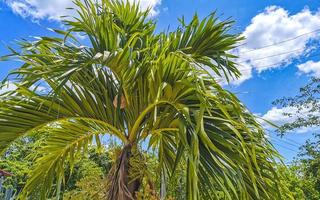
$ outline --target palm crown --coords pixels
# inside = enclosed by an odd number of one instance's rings
[[[279,199],[278,176],[274,168],[276,152],[265,137],[263,130],[250,113],[233,94],[223,89],[213,77],[237,78],[240,74],[232,60],[236,57],[229,53],[242,38],[236,35],[228,34],[232,21],[219,21],[213,14],[202,20],[195,15],[189,24],[182,19],[178,30],[155,34],[155,23],[148,18],[148,11],[140,11],[138,5],[115,1],[102,0],[98,5],[90,0],[76,0],[78,15],[72,20],[65,20],[64,24],[68,27],[68,31],[54,30],[61,37],[42,37],[35,41],[24,41],[20,43],[21,51],[12,50],[11,56],[23,61],[23,65],[11,73],[10,77],[17,83],[17,89],[1,96],[0,103],[0,151],[5,152],[12,142],[20,138],[36,134],[46,136],[35,153],[39,155],[34,164],[33,170],[20,197],[26,198],[37,193],[40,199],[45,199],[49,194],[50,188],[55,184],[57,197],[64,182],[64,167],[71,166],[77,156],[86,151],[90,143],[99,147],[102,135],[113,135],[123,147],[107,178],[108,183],[105,194],[107,199],[133,199],[143,180],[151,178],[139,173],[134,173],[134,168],[144,164],[138,161],[138,166],[133,166],[129,159],[143,157],[142,146],[156,150],[161,178],[161,189],[165,188],[166,183],[181,162],[186,163],[186,199],[217,199],[217,191],[223,192],[225,199]],[[85,34],[91,45],[82,46],[75,36],[75,33]],[[50,92],[40,93],[35,89],[29,89],[38,84],[49,84]]]

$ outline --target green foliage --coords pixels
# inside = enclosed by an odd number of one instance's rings
[[[21,191],[26,182],[27,176],[30,171],[30,168],[32,164],[32,159],[28,158],[28,157],[32,152],[34,145],[34,143],[30,143],[31,138],[27,139],[24,139],[18,140],[7,150],[6,155],[1,157],[0,160],[0,169],[2,169],[6,171],[11,173],[13,176],[8,177],[4,180],[3,185],[3,187],[8,188],[13,188],[15,193]]]
[[[71,172],[69,167],[65,168],[65,175],[66,183],[63,189],[66,193],[65,195],[69,195],[78,200],[81,197],[88,197],[88,194],[95,193],[94,189],[97,188],[103,190],[105,180],[103,180],[104,176],[110,169],[110,165],[111,161],[107,153],[105,148],[100,149],[100,153],[94,148],[90,147],[88,156],[77,159]],[[30,172],[32,167],[32,161],[35,159],[30,156],[35,148],[35,138],[17,140],[7,151],[4,157],[0,161],[0,168],[10,172],[13,176],[6,178],[3,183],[3,188],[12,189],[12,194],[20,192],[25,185],[27,180],[27,176]],[[4,199],[5,194],[0,192]]]
[[[314,141],[309,140],[301,147],[301,151],[298,158],[296,162],[296,164],[298,167],[298,173],[301,179],[302,184],[304,193],[307,199],[313,200],[320,199],[320,136],[319,134],[315,134],[315,136]]]
[[[294,192],[296,199],[302,199],[313,200],[320,199],[320,134],[314,134],[315,137],[311,140],[308,140],[300,149],[301,151],[295,161],[290,168],[290,170],[286,172],[287,181],[282,181],[288,185],[289,189]],[[288,116],[295,115],[299,116],[294,121],[283,125],[279,129],[279,131],[282,135],[289,131],[299,128],[308,127],[320,127],[320,118],[319,114],[320,110],[319,98],[320,92],[320,78],[312,78],[311,82],[301,88],[299,94],[293,97],[285,97],[274,102],[276,105],[295,107],[297,111],[296,113],[283,113]]]
[[[65,172],[65,177],[66,183],[64,188],[63,186],[63,191],[70,191],[75,189],[80,186],[77,186],[82,179],[84,179],[87,181],[90,179],[95,179],[91,181],[93,183],[94,181],[103,182],[102,180],[108,172],[110,169],[111,165],[111,161],[107,153],[107,149],[104,148],[100,149],[100,152],[97,151],[95,146],[93,146],[89,148],[89,153],[87,156],[83,157],[82,156],[76,159],[74,165],[71,169],[69,165],[69,167],[66,167]],[[85,181],[81,182],[85,183]]]
[[[279,129],[279,133],[283,134],[288,131],[304,127],[316,127],[320,125],[320,114],[319,116],[320,108],[319,98],[320,96],[320,78],[312,78],[310,83],[300,88],[299,94],[293,97],[285,97],[277,100],[272,103],[278,105],[285,107],[288,106],[292,107],[297,108],[297,113],[284,113],[284,115],[289,116],[296,115],[297,119],[292,122],[284,124]]]
[[[104,176],[106,172],[110,170],[109,165],[110,160],[106,156],[106,150],[102,151],[103,154],[99,154],[93,149],[91,149],[90,153],[88,158],[80,159],[76,162],[72,173],[69,177],[67,181],[66,187],[64,188],[63,199],[70,200],[77,200],[104,199],[104,189],[107,184]]]
[[[320,198],[319,188],[317,188],[317,183],[319,179],[316,177],[308,175],[309,174],[308,170],[310,170],[310,167],[308,167],[299,160],[296,161],[296,162],[292,164],[287,167],[280,166],[278,169],[280,174],[281,173],[283,178],[281,182],[281,184],[285,185],[292,194],[295,200],[316,200]],[[287,191],[283,190],[281,193],[285,195]]]
[[[106,180],[103,179],[98,176],[94,175],[92,176],[87,176],[79,180],[76,184],[76,189],[69,191],[65,192],[63,195],[63,199],[66,200],[89,200],[93,199],[98,200],[104,200],[104,194],[103,190],[106,186]]]
[[[284,166],[280,166],[279,165],[278,170],[283,176],[282,175],[283,178],[281,182],[281,184],[286,185],[289,191],[291,191],[292,195],[293,195],[294,199],[299,200],[305,200],[306,198],[303,190],[305,189],[300,176],[299,178],[298,171],[298,167],[294,166],[290,166],[286,167]],[[282,191],[282,194],[285,195],[287,191]]]
[[[214,77],[219,76],[227,79],[240,77],[236,62],[231,61],[236,57],[229,53],[242,38],[229,33],[233,21],[221,21],[212,14],[201,20],[195,15],[188,24],[182,18],[180,27],[171,32],[154,33],[156,23],[148,18],[148,11],[142,12],[136,4],[120,1],[102,0],[98,3],[90,0],[75,0],[79,16],[70,21],[64,21],[67,31],[56,30],[58,37],[40,37],[34,41],[24,41],[19,43],[21,48],[17,51],[12,49],[12,58],[22,61],[23,65],[11,73],[7,79],[17,84],[17,90],[0,95],[0,151],[5,152],[16,139],[27,137],[36,133],[46,136],[42,143],[32,152],[36,157],[21,194],[20,199],[27,199],[31,196],[40,200],[53,196],[59,198],[66,183],[66,168],[74,168],[77,164],[78,159],[88,153],[90,144],[96,144],[97,148],[101,148],[101,138],[106,135],[116,138],[119,147],[106,178],[105,198],[111,200],[124,200],[131,199],[141,190],[148,187],[153,190],[147,170],[148,157],[142,147],[148,146],[147,154],[152,150],[156,153],[157,163],[156,172],[160,185],[154,193],[164,199],[166,191],[176,193],[170,186],[170,177],[183,176],[184,183],[184,199],[192,200],[203,199],[219,199],[222,193],[223,199],[281,199],[280,179],[275,167],[277,152],[265,137],[263,129],[244,105],[231,93],[220,86]],[[85,35],[90,42],[90,46],[83,46],[75,37],[75,32]],[[41,94],[31,87],[38,84],[48,85],[50,92]],[[87,194],[92,194],[92,190],[86,190],[90,185],[86,177],[78,186]],[[95,171],[95,181],[99,173]],[[138,172],[139,167],[143,173]]]

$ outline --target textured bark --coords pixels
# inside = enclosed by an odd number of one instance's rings
[[[110,171],[108,177],[108,185],[106,195],[106,199],[109,200],[135,200],[136,198],[136,193],[139,189],[141,184],[141,180],[136,180],[132,182],[129,184],[130,180],[129,179],[129,171],[130,167],[129,162],[131,154],[131,150],[132,146],[133,145],[129,144],[124,147],[119,156],[117,161]]]
[[[141,181],[140,180],[136,180],[134,181],[128,185],[128,188],[134,199],[136,199],[136,192],[138,192],[141,184]]]

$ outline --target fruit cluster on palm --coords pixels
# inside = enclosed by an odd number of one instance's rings
[[[15,140],[37,134],[44,137],[40,147],[35,149],[37,158],[24,190],[20,194],[22,200],[37,195],[37,199],[44,199],[49,195],[59,196],[64,180],[64,167],[73,165],[75,158],[86,153],[89,145],[101,146],[101,137],[108,135],[116,138],[122,148],[106,179],[105,198],[111,200],[135,199],[143,183],[147,183],[156,196],[164,196],[167,182],[181,163],[185,163],[186,199],[217,199],[217,191],[222,192],[225,199],[280,199],[277,173],[274,166],[277,153],[264,135],[264,131],[252,115],[233,94],[222,88],[214,77],[237,78],[240,74],[233,60],[235,56],[229,53],[242,38],[229,33],[232,21],[219,21],[213,14],[202,20],[195,15],[189,24],[182,19],[177,30],[159,33],[155,33],[155,22],[148,18],[148,11],[141,11],[138,5],[116,1],[102,0],[98,3],[88,0],[82,1],[76,0],[78,17],[64,21],[67,31],[55,30],[59,37],[42,37],[35,41],[21,41],[19,51],[12,50],[12,57],[21,60],[24,64],[10,74],[9,81],[16,83],[17,89],[0,96],[0,149],[3,153]],[[161,190],[157,192],[153,178],[138,171],[145,166],[145,154],[152,149],[156,153],[158,160],[158,171],[161,177]],[[77,33],[85,35],[90,45],[84,46],[76,38]],[[50,92],[40,92],[33,86],[46,84]],[[54,185],[54,194],[49,194]]]

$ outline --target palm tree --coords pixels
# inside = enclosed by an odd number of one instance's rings
[[[181,18],[181,24],[175,31],[155,33],[155,22],[148,17],[148,11],[141,11],[138,4],[131,4],[120,1],[101,0],[99,4],[89,0],[74,0],[77,7],[77,17],[63,21],[68,31],[54,30],[58,37],[42,37],[32,41],[21,41],[19,51],[11,49],[12,53],[9,57],[22,61],[23,65],[11,73],[7,80],[16,84],[17,89],[1,95],[0,106],[0,150],[4,153],[15,140],[39,134],[43,139],[40,146],[34,150],[37,157],[24,189],[20,195],[22,199],[39,195],[36,199],[45,199],[50,193],[52,186],[57,187],[53,195],[59,196],[64,180],[64,168],[72,165],[77,157],[86,154],[88,145],[101,146],[101,138],[106,135],[115,138],[122,147],[107,177],[107,185],[105,189],[105,198],[111,200],[121,200],[134,199],[145,181],[151,186],[155,183],[150,176],[140,172],[145,165],[145,158],[144,148],[153,149],[158,159],[158,170],[161,181],[160,191],[153,191],[164,199],[167,181],[173,176],[178,165],[185,162],[186,200],[205,199],[218,199],[217,191],[223,192],[225,199],[280,199],[279,180],[275,165],[278,154],[266,138],[263,130],[243,104],[231,93],[221,87],[216,80],[216,76],[228,79],[240,77],[234,57],[230,52],[242,38],[229,33],[233,21],[219,21],[213,13],[201,21],[196,15],[188,24]],[[36,88],[47,84],[50,92],[39,92]],[[78,34],[84,35],[87,39],[78,41]]]

